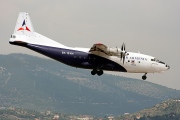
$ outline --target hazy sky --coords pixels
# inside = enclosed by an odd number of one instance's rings
[[[179,15],[180,7],[180,0],[1,0],[0,9],[0,47],[0,54],[21,53],[42,56],[34,52],[25,48],[17,46],[13,46],[8,43],[9,37],[13,33],[19,12],[29,12],[35,31],[59,42],[68,46],[85,47],[91,47],[95,43],[100,42],[112,47],[120,47],[124,41],[126,44],[127,51],[138,52],[154,56],[170,65],[172,69],[162,74],[147,74],[148,79],[147,81],[155,83],[176,89],[180,89],[180,80],[178,75],[180,71],[180,53],[179,55],[180,47],[180,13]],[[119,75],[141,79],[142,74],[119,73],[115,73]]]

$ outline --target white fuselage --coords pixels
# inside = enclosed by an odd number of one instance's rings
[[[44,48],[49,47],[59,49],[64,49],[64,53],[62,53],[63,51],[60,53],[64,56],[75,56],[70,58],[73,62],[73,58],[76,56],[81,57],[79,56],[84,57],[84,54],[81,54],[81,51],[82,52],[87,54],[93,54],[100,57],[107,59],[114,62],[123,67],[126,69],[126,72],[135,73],[153,73],[165,71],[169,69],[169,66],[166,64],[162,62],[151,56],[143,54],[130,52],[127,52],[127,56],[126,54],[125,59],[124,65],[122,59],[118,56],[111,56],[104,53],[102,53],[98,51],[96,51],[92,53],[89,52],[90,48],[83,48],[73,47],[75,48],[65,46],[57,42],[53,41],[46,37],[40,34],[36,33],[35,32],[35,36],[17,35],[11,35],[16,37],[12,38],[14,37],[10,38],[10,43],[14,43],[19,42],[26,43],[31,46],[35,46],[39,48],[39,50],[42,49],[46,49]],[[80,52],[80,53],[78,56],[76,52],[76,51]],[[88,62],[85,58],[83,62]],[[86,68],[85,66],[82,66],[82,68]],[[75,64],[72,66],[76,67],[76,65]],[[87,66],[87,70],[88,68],[89,70],[89,66]],[[49,52],[50,52],[50,50],[46,50]],[[79,64],[77,67],[80,67]],[[49,55],[43,54],[47,56]],[[113,70],[114,69],[110,70],[113,71]],[[71,51],[70,53],[68,52]],[[67,64],[69,63],[64,63]],[[59,54],[58,52],[57,54]],[[115,71],[117,71],[116,69]],[[43,41],[45,42],[42,42]],[[91,70],[91,67],[90,68]]]
[[[114,71],[124,72],[135,73],[145,73],[145,75],[148,73],[162,72],[168,70],[170,67],[166,64],[151,56],[143,54],[130,52],[126,52],[125,50],[125,46],[124,42],[120,50],[120,48],[111,48],[104,45],[100,43],[92,45],[94,46],[90,48],[88,48],[68,47],[59,43],[40,34],[35,32],[34,30],[31,22],[28,13],[22,12],[21,14],[20,12],[18,19],[14,32],[11,36],[9,43],[12,44],[21,46],[26,47],[49,57],[65,64],[75,67],[88,69],[92,69],[91,74],[93,75],[97,74],[99,76],[103,74],[103,70]],[[142,77],[145,81],[146,77],[146,76]]]

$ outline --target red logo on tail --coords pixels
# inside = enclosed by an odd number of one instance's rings
[[[26,24],[24,19],[22,26],[22,27],[19,28],[18,31],[23,30],[25,30],[30,31],[28,27],[27,28]],[[25,29],[24,27],[25,25]]]

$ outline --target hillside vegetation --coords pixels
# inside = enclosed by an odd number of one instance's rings
[[[21,54],[11,54],[9,55],[0,55],[0,105],[3,107],[18,107],[26,109],[33,109],[39,111],[43,111],[47,110],[61,112],[65,113],[82,114],[96,115],[100,116],[111,115],[116,115],[135,112],[143,109],[151,107],[156,104],[168,99],[173,98],[180,98],[180,90],[175,90],[162,86],[145,81],[140,80],[105,74],[101,77],[97,76],[93,76],[90,74],[90,70],[86,70],[75,68],[73,68],[53,60],[45,59],[33,56]]]
[[[49,111],[39,112],[34,110],[17,108],[12,107],[4,108],[6,107],[1,107],[0,110],[0,119],[3,120],[53,120],[51,119],[58,120],[77,120],[81,119],[102,120],[109,120],[107,119],[111,117],[106,116],[102,117],[98,117],[87,115],[78,115],[59,113],[54,113]],[[179,120],[180,118],[180,100],[176,99],[177,100],[168,100],[154,106],[154,107],[147,109],[142,110],[133,114],[124,115],[119,117],[112,117],[116,120]]]
[[[136,119],[141,120],[179,120],[180,118],[180,99],[176,99],[172,100],[168,100],[154,106],[154,107],[147,109],[142,110],[139,112],[132,114],[126,115],[119,117],[115,118],[118,120],[132,120]]]

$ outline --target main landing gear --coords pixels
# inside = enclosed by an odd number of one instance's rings
[[[91,72],[92,75],[98,74],[96,75],[101,76],[103,74],[103,70],[101,70],[93,69]]]
[[[147,73],[145,73],[142,77],[143,80],[146,80],[147,78],[146,74],[147,76]]]

